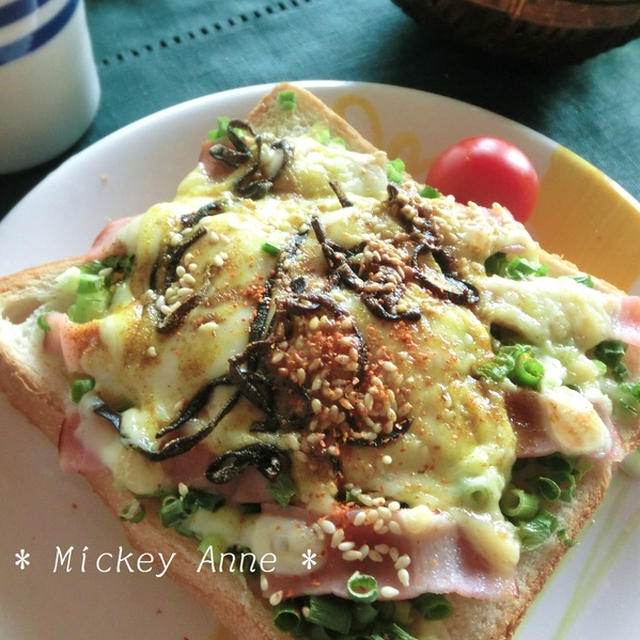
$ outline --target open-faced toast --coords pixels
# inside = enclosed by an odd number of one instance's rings
[[[344,122],[306,91],[284,83],[267,95],[245,120],[222,121],[203,146],[200,165],[181,183],[175,202],[156,205],[144,216],[110,224],[86,256],[28,270],[0,281],[0,383],[12,402],[58,446],[64,469],[81,472],[115,513],[122,515],[133,546],[176,554],[168,572],[207,604],[238,638],[286,638],[284,629],[313,638],[461,638],[479,640],[507,639],[571,541],[603,497],[615,463],[638,442],[637,302],[540,248],[505,209],[463,205],[425,191]],[[228,569],[243,554],[256,556],[261,576]]]

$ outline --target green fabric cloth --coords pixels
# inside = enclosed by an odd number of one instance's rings
[[[445,40],[413,21],[389,0],[114,0],[86,0],[88,18],[102,87],[102,100],[96,119],[82,140],[68,153],[43,167],[0,178],[0,215],[65,158],[115,130],[143,116],[188,99],[229,88],[285,79],[338,79],[380,82],[427,90],[479,105],[529,126],[562,143],[606,172],[634,195],[640,198],[640,40],[610,51],[577,65],[528,67],[508,59],[488,56]]]

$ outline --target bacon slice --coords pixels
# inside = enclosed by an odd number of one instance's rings
[[[630,345],[640,347],[640,296],[626,296],[621,299],[620,309],[613,322],[612,338],[620,340]]]
[[[67,371],[73,373],[82,372],[81,361],[82,354],[99,338],[99,328],[96,323],[88,323],[80,324],[71,322],[66,314],[57,312],[47,313],[46,320],[51,329],[45,333],[44,342],[44,349],[46,353],[63,357]]]
[[[345,540],[354,541],[356,551],[366,545],[375,552],[375,547],[394,549],[392,556],[387,552],[361,560],[349,560],[349,554],[330,546],[331,536],[328,537],[318,570],[300,575],[279,575],[277,571],[268,575],[268,589],[262,594],[268,596],[281,590],[286,598],[301,595],[332,594],[348,598],[347,581],[355,571],[375,576],[379,587],[388,586],[395,588],[399,593],[392,598],[401,600],[413,598],[425,592],[440,593],[457,593],[464,596],[482,599],[501,599],[515,597],[517,593],[514,570],[505,575],[499,575],[473,547],[460,528],[450,517],[443,515],[435,516],[433,525],[425,532],[413,533],[403,527],[401,518],[396,513],[393,519],[401,527],[400,534],[376,532],[371,525],[355,526],[354,521],[361,509],[353,509],[346,513],[336,513],[330,520],[345,532]],[[397,559],[407,555],[411,562],[406,568],[409,574],[409,585],[403,584],[398,576]],[[281,512],[291,518],[289,510]],[[298,518],[308,523],[309,517]]]
[[[98,456],[87,448],[77,435],[77,431],[80,425],[80,416],[77,412],[64,419],[58,442],[59,460],[59,465],[62,471],[73,473],[84,472],[94,472],[102,470],[105,468]]]
[[[509,419],[517,437],[516,453],[518,458],[532,458],[545,456],[557,452],[569,455],[583,455],[597,459],[612,459],[618,462],[625,455],[618,432],[608,416],[607,407],[598,398],[589,402],[576,392],[563,387],[550,391],[547,395],[523,389],[505,393],[505,404]]]
[[[199,162],[202,168],[210,178],[218,180],[230,174],[234,170],[222,162],[213,158],[209,152],[209,150],[215,143],[208,139],[202,140]]]
[[[134,218],[130,217],[125,217],[108,222],[95,239],[91,247],[85,256],[88,261],[95,260],[100,260],[111,255],[124,255],[124,246],[117,238],[118,232],[130,222]]]
[[[200,443],[186,453],[166,460],[161,463],[165,474],[168,480],[173,483],[183,482],[187,485],[223,495],[230,501],[234,503],[246,503],[265,504],[276,503],[275,499],[269,490],[269,481],[254,468],[248,468],[238,477],[225,484],[214,484],[207,480],[205,476],[206,469],[214,461],[215,456],[205,443]]]

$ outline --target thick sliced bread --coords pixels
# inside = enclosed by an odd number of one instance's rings
[[[0,280],[0,385],[14,406],[57,444],[64,418],[64,396],[68,388],[67,376],[61,364],[54,357],[44,355],[40,347],[42,336],[36,324],[40,304],[51,299],[56,277],[70,266],[82,263],[82,257],[31,269]],[[238,638],[273,640],[289,638],[274,628],[271,613],[241,575],[199,573],[195,570],[201,557],[193,542],[162,526],[155,510],[148,509],[148,515],[140,524],[124,524],[131,544],[143,550],[155,549],[166,554],[176,551],[177,557],[169,573],[213,611]],[[509,601],[491,602],[451,596],[454,614],[444,622],[451,638],[471,640],[507,640],[568,547],[556,539],[535,550],[522,555],[518,570],[519,598]],[[371,152],[376,150],[354,130],[313,96],[293,85],[283,84],[275,88],[251,113],[249,120],[255,129],[269,131],[277,136],[302,131],[322,121],[353,150]],[[577,533],[601,501],[611,477],[611,463],[601,462],[584,477],[571,504],[564,505],[558,515],[562,526],[571,537]],[[114,488],[108,471],[84,474],[92,487],[116,514],[129,498]],[[278,93],[284,90],[295,91],[297,106],[294,125],[290,117],[283,123],[276,105]],[[559,273],[566,269],[573,272],[572,266],[555,256],[546,255],[551,268]],[[627,451],[637,442],[635,431],[625,438]],[[603,290],[610,286],[601,283]]]

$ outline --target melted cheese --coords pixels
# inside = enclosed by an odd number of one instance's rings
[[[555,415],[560,385],[568,375],[578,382],[595,382],[598,368],[582,353],[609,335],[611,321],[605,297],[568,279],[541,278],[520,282],[485,276],[482,263],[491,254],[512,246],[534,260],[538,248],[522,227],[496,208],[491,212],[471,204],[468,209],[446,198],[429,201],[432,219],[444,243],[455,249],[459,272],[483,292],[476,310],[439,299],[410,282],[399,305],[420,310],[419,322],[391,322],[375,317],[355,292],[337,287],[328,294],[351,315],[366,343],[368,361],[374,365],[391,414],[409,413],[410,426],[404,435],[382,447],[343,446],[340,457],[345,482],[367,493],[386,496],[409,506],[401,511],[406,529],[415,534],[438,526],[437,512],[455,518],[480,555],[505,574],[518,562],[519,547],[512,526],[505,522],[498,505],[515,457],[515,437],[506,414],[502,393],[472,376],[476,367],[494,357],[489,329],[493,322],[518,331],[533,344],[545,348],[549,410],[554,413],[554,437],[579,454],[601,446],[606,436],[595,414],[586,413],[575,397],[561,405],[576,410],[562,419]],[[371,239],[391,240],[403,229],[388,212],[384,153],[359,154],[303,136],[292,140],[295,159],[275,191],[256,201],[232,196],[231,187],[245,169],[234,170],[225,181],[211,182],[199,167],[181,183],[175,202],[157,205],[121,229],[118,237],[135,257],[135,270],[107,317],[98,321],[99,336],[82,355],[82,370],[97,379],[95,393],[112,406],[123,407],[121,431],[123,443],[150,449],[156,444],[156,435],[205,384],[229,372],[229,360],[245,349],[254,312],[277,258],[260,249],[265,241],[284,250],[296,234],[305,232],[294,267],[313,285],[325,286],[326,262],[314,233],[308,232],[311,218],[318,217],[331,241],[348,249]],[[215,456],[259,441],[292,452],[292,474],[301,506],[326,515],[334,509],[338,488],[329,464],[297,454],[308,433],[256,433],[251,427],[265,416],[243,398],[203,442]],[[168,300],[159,300],[148,290],[160,256],[182,239],[181,219],[214,199],[222,202],[222,211],[202,218],[197,225],[205,233],[186,250],[179,264],[193,281],[193,290],[206,292],[177,332],[159,333],[154,326],[154,315]],[[300,550],[320,548],[311,531],[290,531],[291,521],[261,518],[259,525],[227,507],[216,515],[198,511],[188,525],[200,538],[213,532],[260,551],[275,551],[290,573],[300,572]],[[128,448],[108,458],[117,483],[141,494],[166,483],[160,467]],[[184,426],[191,432],[214,418],[235,392],[232,386],[217,387],[205,409]],[[352,204],[343,209],[329,186],[330,179],[339,183]],[[314,376],[311,366],[301,369],[308,388],[313,388]],[[575,416],[584,428],[579,435],[571,422]],[[370,400],[365,389],[360,396],[365,406]]]

